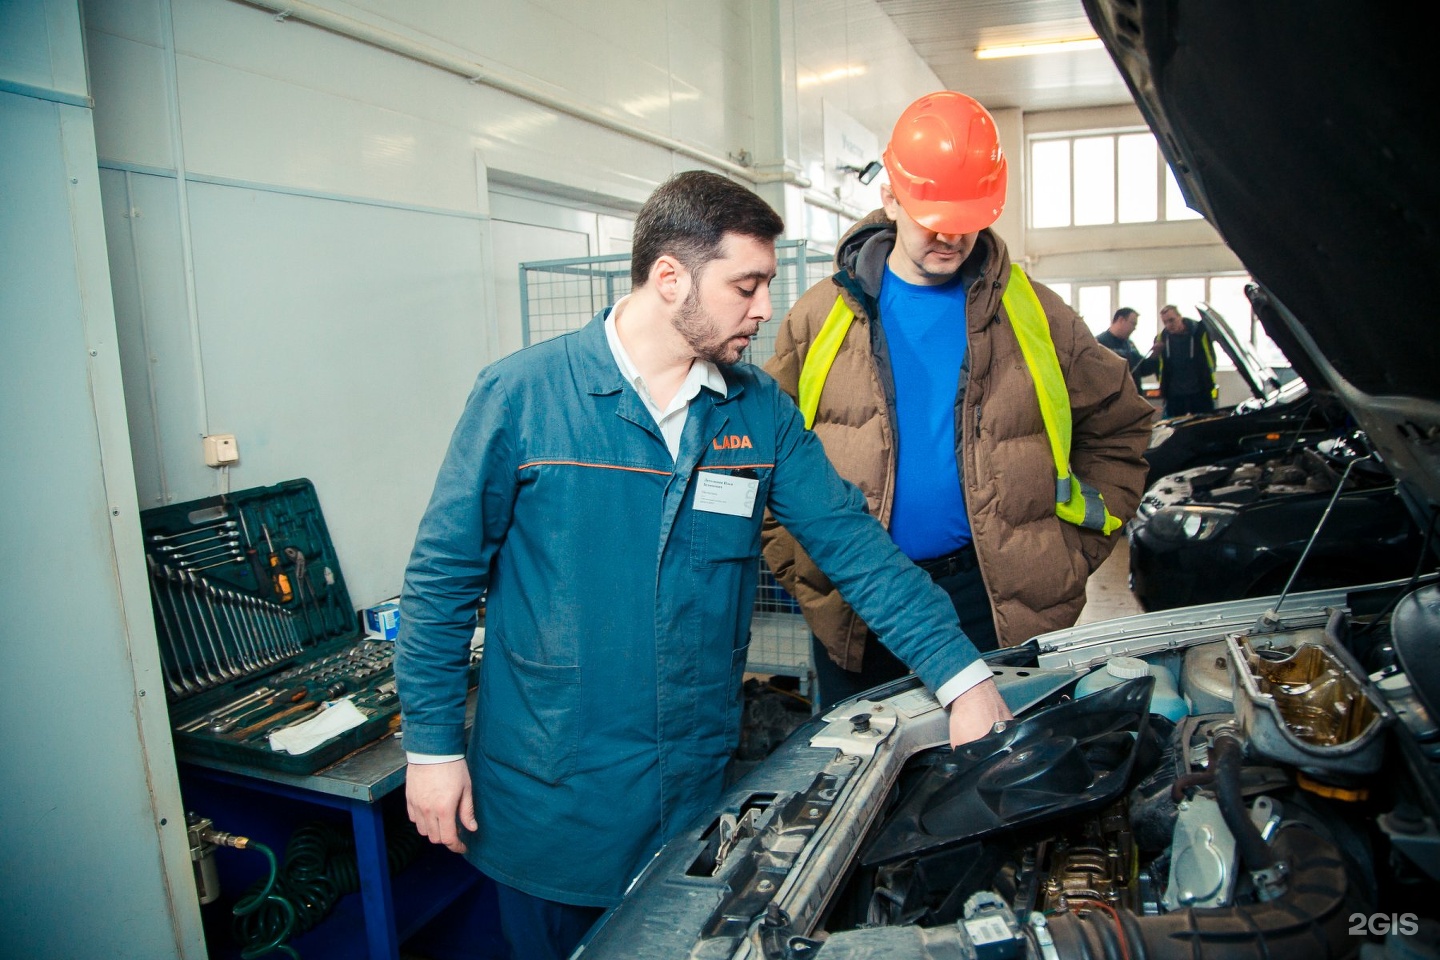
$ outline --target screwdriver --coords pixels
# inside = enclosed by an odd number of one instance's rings
[[[246,548],[245,552],[248,559],[250,569],[256,580],[256,590],[258,591],[265,581],[265,574],[264,567],[260,560],[252,539],[249,533],[243,510],[238,511]]]
[[[267,543],[268,559],[269,564],[273,571],[273,584],[275,592],[281,603],[288,603],[293,599],[293,593],[288,576],[280,570],[280,560],[274,549],[270,534],[266,525],[262,524],[262,532]]]

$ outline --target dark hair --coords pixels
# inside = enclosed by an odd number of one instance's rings
[[[1112,318],[1112,324],[1139,312],[1135,309],[1127,307],[1123,307],[1116,311]]]
[[[783,220],[768,204],[752,191],[718,174],[704,171],[687,171],[671,178],[659,186],[644,203],[635,222],[632,246],[631,278],[633,287],[639,288],[647,282],[650,269],[658,258],[665,255],[673,256],[693,273],[717,257],[723,236],[729,232],[772,242],[784,229]]]

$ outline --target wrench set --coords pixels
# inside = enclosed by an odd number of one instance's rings
[[[391,644],[364,640],[311,482],[297,480],[145,511],[141,516],[154,617],[177,751],[293,772],[310,773],[387,732],[398,710],[391,667]],[[322,703],[349,696],[367,717],[366,722],[300,756],[272,751],[266,739],[272,731],[311,718]]]

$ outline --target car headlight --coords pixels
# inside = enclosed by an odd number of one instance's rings
[[[1152,434],[1149,443],[1149,449],[1153,449],[1168,440],[1174,433],[1174,428],[1164,423],[1156,424],[1152,429]]]
[[[1228,527],[1236,515],[1236,511],[1222,508],[1197,506],[1170,506],[1156,512],[1148,520],[1147,527],[1152,534],[1162,539],[1177,541],[1202,541],[1212,539]]]

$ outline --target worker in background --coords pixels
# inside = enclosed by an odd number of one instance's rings
[[[498,884],[503,931],[516,958],[564,957],[662,844],[714,806],[740,729],[741,691],[765,510],[780,518],[892,649],[950,709],[950,738],[956,744],[984,735],[1009,712],[943,593],[895,547],[856,489],[839,478],[793,403],[768,376],[738,360],[770,313],[780,219],[757,195],[716,174],[690,171],[660,185],[639,213],[633,236],[632,293],[580,330],[524,349],[482,370],[455,431],[407,567],[395,669],[405,720],[408,811],[421,834],[460,853]],[[473,730],[465,736],[466,658],[481,594],[486,597],[486,647]]]
[[[1208,333],[1200,322],[1183,317],[1175,305],[1168,304],[1161,308],[1159,315],[1162,325],[1144,369],[1145,373],[1158,373],[1160,391],[1164,404],[1163,416],[1167,418],[1214,411],[1218,391],[1215,378],[1215,352]]]
[[[1114,548],[1118,526],[1133,513],[1142,490],[1151,407],[1139,396],[1123,363],[1096,342],[1083,323],[1054,293],[1010,264],[1005,244],[990,228],[1006,200],[1007,169],[992,116],[971,97],[948,91],[921,97],[901,114],[883,158],[889,182],[881,187],[882,207],[859,222],[843,237],[836,254],[837,273],[805,292],[778,329],[775,354],[765,367],[797,402],[840,474],[864,491],[871,513],[888,529],[896,544],[950,596],[966,634],[983,650],[1022,642],[1035,634],[1073,624],[1084,604],[1086,578]],[[765,533],[765,556],[778,580],[798,601],[811,629],[820,699],[824,706],[903,673],[905,666],[874,640],[871,616],[851,605],[779,514]]]
[[[1109,349],[1125,361],[1132,375],[1137,391],[1141,389],[1141,374],[1140,369],[1146,358],[1133,343],[1132,338],[1138,322],[1138,312],[1132,308],[1123,307],[1116,311],[1108,328],[1096,336],[1097,342]]]

